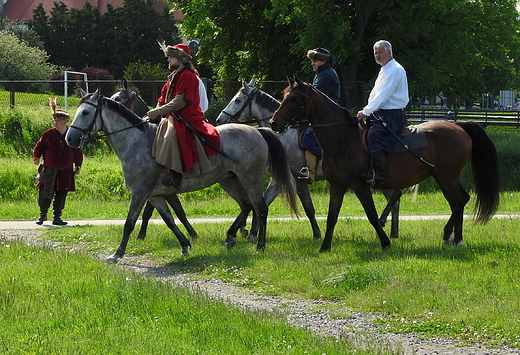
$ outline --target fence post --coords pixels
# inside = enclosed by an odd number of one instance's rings
[[[13,81],[11,81],[10,86],[10,108],[13,109],[15,108],[15,82]]]

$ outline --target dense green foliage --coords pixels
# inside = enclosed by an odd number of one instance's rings
[[[352,1],[278,0],[246,0],[239,2],[232,0],[215,1],[209,0],[170,0],[171,4],[176,3],[186,16],[181,22],[181,29],[186,36],[199,39],[201,43],[200,60],[211,64],[219,79],[248,79],[252,77],[273,80],[283,80],[286,75],[299,74],[311,77],[312,72],[305,54],[310,48],[325,47],[331,51],[341,80],[371,82],[378,71],[378,65],[374,62],[372,46],[377,39],[387,39],[393,44],[395,57],[403,64],[408,74],[411,94],[415,99],[427,96],[432,98],[442,93],[447,96],[449,105],[479,98],[482,92],[497,94],[499,89],[520,89],[517,75],[520,50],[519,26],[516,0],[479,1],[454,0],[398,1],[356,0]],[[354,105],[361,105],[354,100],[360,93],[345,86]]]
[[[25,41],[21,40],[12,32],[0,30],[0,80],[48,80],[52,74],[57,68],[53,65],[48,63],[49,56],[44,50],[34,47],[29,46]],[[33,91],[38,89],[38,85],[26,85],[24,89],[32,88]]]
[[[41,4],[35,11],[30,26],[43,40],[51,62],[77,71],[86,67],[96,67],[106,69],[117,78],[122,78],[124,68],[130,63],[140,60],[144,60],[155,63],[164,63],[164,55],[157,45],[156,40],[160,28],[164,40],[171,44],[179,43],[177,28],[173,19],[167,8],[160,12],[154,10],[152,1],[130,0],[125,0],[122,7],[114,8],[108,3],[108,11],[102,15],[97,7],[94,7],[87,1],[82,9],[70,9],[62,2],[56,2],[48,15]]]

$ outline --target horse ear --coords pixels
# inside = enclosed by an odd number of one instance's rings
[[[287,78],[290,86],[292,87],[293,83],[294,83],[294,79],[287,75]]]
[[[125,78],[124,80],[123,78],[122,82],[122,86],[126,92],[128,89],[128,84]]]
[[[87,95],[88,93],[84,90],[81,88],[80,89],[80,95],[83,97]]]
[[[100,96],[100,87],[98,87],[94,93],[92,97],[94,99],[98,99]]]
[[[297,77],[295,75],[294,79],[297,85],[299,86],[303,86],[303,82]]]
[[[250,86],[252,89],[255,85],[255,78],[252,78],[249,83],[248,86]]]

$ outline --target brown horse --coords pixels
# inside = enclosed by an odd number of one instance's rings
[[[408,151],[388,154],[385,189],[399,189],[415,185],[430,176],[435,178],[451,208],[452,214],[444,228],[443,240],[447,243],[461,244],[463,239],[463,220],[464,208],[470,197],[461,185],[460,180],[461,171],[470,158],[476,198],[475,210],[477,223],[485,223],[493,216],[499,206],[500,182],[497,152],[494,145],[481,126],[473,122],[462,122],[430,121],[415,127],[426,132],[428,147],[417,150],[423,160]],[[368,152],[363,148],[358,121],[351,116],[347,110],[341,107],[310,85],[295,78],[290,82],[280,106],[270,121],[272,129],[280,132],[287,124],[297,124],[301,119],[302,112],[309,120],[323,151],[323,169],[325,177],[330,184],[330,196],[325,237],[320,251],[330,251],[332,237],[346,189],[351,188],[362,204],[369,221],[375,229],[383,248],[390,247],[390,240],[379,223],[370,188],[361,175],[370,169]]]

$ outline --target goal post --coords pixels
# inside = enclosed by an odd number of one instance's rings
[[[85,83],[87,93],[88,91],[88,82],[87,73],[72,71],[64,71],[64,107],[65,111],[68,111],[68,74],[75,74],[83,76],[83,79]]]

